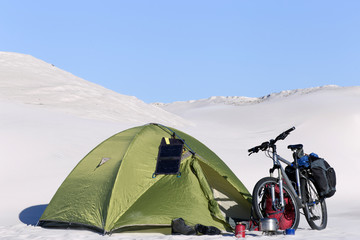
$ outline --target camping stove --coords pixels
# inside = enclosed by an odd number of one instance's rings
[[[264,218],[260,220],[260,224],[259,229],[261,232],[262,230],[265,235],[276,235],[277,233],[278,227],[278,223],[277,219],[273,218]]]

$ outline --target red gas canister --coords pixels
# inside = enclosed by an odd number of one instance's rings
[[[241,224],[237,224],[235,228],[235,234],[236,238],[245,238],[245,225]]]

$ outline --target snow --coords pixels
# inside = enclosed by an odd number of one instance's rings
[[[192,135],[207,145],[223,159],[251,192],[257,180],[268,175],[268,170],[271,166],[271,161],[262,154],[247,155],[247,149],[266,141],[292,126],[297,127],[285,141],[279,142],[278,151],[283,157],[291,159],[290,151],[285,147],[289,144],[303,143],[306,153],[315,152],[326,159],[335,168],[337,175],[337,192],[334,197],[327,200],[328,214],[328,227],[322,231],[311,230],[303,216],[295,236],[266,236],[258,232],[246,232],[246,239],[281,239],[285,238],[300,239],[360,239],[360,234],[356,227],[360,222],[360,207],[356,200],[360,198],[360,191],[356,184],[356,179],[360,165],[358,159],[360,128],[360,86],[348,87],[326,86],[273,93],[261,98],[233,97],[219,97],[166,104],[147,104],[134,97],[122,95],[86,81],[31,56],[16,53],[0,52],[0,107],[1,111],[0,124],[0,154],[2,158],[0,172],[0,239],[58,239],[62,240],[81,239],[180,239],[235,239],[234,235],[230,233],[223,236],[171,236],[152,233],[114,234],[110,236],[103,236],[91,231],[83,230],[46,229],[35,226],[41,214],[61,183],[80,160],[99,143],[114,134],[131,127],[153,122],[157,122],[177,128]]]
[[[156,121],[161,123],[182,126],[186,121],[161,109],[145,103],[135,97],[122,95],[77,77],[54,66],[28,55],[0,52],[0,99],[7,100],[14,102],[41,106],[44,109],[54,109],[77,116],[88,118],[113,121],[122,123],[135,122],[139,124],[149,121]]]

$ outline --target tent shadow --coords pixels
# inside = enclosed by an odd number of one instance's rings
[[[29,207],[23,210],[19,215],[19,220],[23,223],[29,225],[36,226],[41,216],[45,210],[48,205],[49,204],[43,204],[41,205],[37,205]]]

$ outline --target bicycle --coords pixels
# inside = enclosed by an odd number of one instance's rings
[[[279,229],[283,230],[291,228],[296,230],[299,224],[300,218],[300,208],[302,208],[307,221],[312,229],[321,230],[327,227],[327,211],[325,199],[320,197],[316,188],[316,184],[309,168],[299,166],[298,160],[304,155],[302,144],[290,145],[288,147],[293,153],[294,162],[292,163],[277,154],[276,141],[283,140],[296,128],[292,127],[279,135],[274,139],[272,139],[248,150],[249,156],[260,151],[264,151],[267,157],[273,159],[273,167],[269,169],[270,177],[264,177],[257,182],[253,190],[253,195],[252,204],[254,217],[257,219],[268,218],[277,218],[279,225]],[[281,164],[281,162],[289,166],[286,170],[291,169],[295,170],[292,176],[288,176],[289,171],[285,171]],[[274,177],[274,170],[278,170],[277,177]]]

